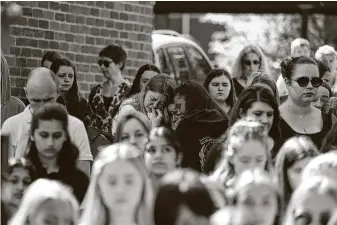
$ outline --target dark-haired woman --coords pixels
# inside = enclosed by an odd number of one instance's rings
[[[113,120],[114,117],[118,111],[120,105],[125,98],[130,89],[130,83],[122,77],[122,73],[125,67],[127,55],[124,49],[120,46],[113,44],[107,46],[99,52],[99,57],[98,64],[102,72],[105,79],[104,83],[98,85],[92,89],[89,95],[89,105],[93,113],[91,118],[91,122],[90,126],[107,133],[111,133]]]
[[[56,76],[57,82],[59,86],[59,95],[57,102],[65,105],[67,109],[69,114],[81,120],[85,125],[89,125],[90,113],[89,107],[87,102],[84,98],[80,96],[77,80],[76,68],[69,60],[60,58],[56,58],[51,65],[50,70],[53,71]]]
[[[280,145],[279,113],[277,100],[272,92],[265,85],[257,84],[245,89],[241,94],[231,111],[229,123],[230,127],[234,125],[238,120],[247,117],[253,118],[261,123],[266,127],[268,131],[269,141],[269,150],[272,158],[275,158]],[[226,150],[222,146],[226,141],[228,132],[224,133],[218,141],[213,147],[207,156],[205,167],[205,173],[209,173],[213,171],[221,158],[222,152]]]
[[[282,143],[292,136],[303,135],[310,137],[317,147],[320,148],[325,136],[327,134],[336,118],[331,115],[327,115],[320,110],[314,107],[312,103],[317,97],[319,87],[323,84],[323,80],[319,77],[319,70],[316,62],[308,57],[303,56],[284,59],[281,64],[281,73],[284,78],[288,92],[288,98],[279,108],[281,118],[280,123],[280,127],[282,135]]]
[[[139,68],[137,72],[132,85],[129,92],[126,97],[131,97],[131,96],[136,94],[139,93],[146,82],[156,75],[160,73],[160,71],[155,65],[149,64],[145,64]]]
[[[214,101],[219,105],[222,110],[228,114],[230,110],[233,106],[236,100],[236,96],[235,89],[232,78],[228,71],[227,71],[223,69],[212,69],[206,78],[203,85]]]
[[[61,54],[55,51],[47,51],[42,58],[41,62],[41,66],[50,69],[52,64],[55,60],[59,58],[63,58]]]
[[[202,172],[206,156],[214,143],[221,134],[225,132],[228,126],[228,115],[215,103],[207,92],[205,88],[195,81],[186,81],[175,89],[174,102],[168,107],[172,115],[172,123],[182,148],[183,155],[182,166],[184,168],[191,168],[200,172]]]
[[[58,103],[47,103],[40,108],[34,113],[31,125],[31,133],[28,153],[27,158],[31,160],[37,171],[37,178],[46,178],[60,181],[70,186],[73,190],[76,197],[79,202],[83,200],[89,181],[88,177],[81,171],[76,168],[76,160],[79,153],[77,148],[71,143],[68,132],[68,115],[64,107]]]
[[[18,208],[21,202],[26,190],[31,183],[36,179],[36,173],[35,168],[32,163],[28,160],[24,158],[10,158],[8,161],[8,167],[6,171],[2,171],[1,186],[2,186],[1,195],[2,212],[1,217],[6,216],[8,220],[14,215]]]

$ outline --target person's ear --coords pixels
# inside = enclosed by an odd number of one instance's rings
[[[244,113],[242,108],[239,109],[239,114],[240,118],[244,118],[246,116],[245,113]]]
[[[182,153],[178,153],[176,163],[178,169],[181,165],[182,160],[183,156],[183,154]]]

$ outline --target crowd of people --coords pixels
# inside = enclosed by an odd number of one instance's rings
[[[99,52],[97,63],[104,77],[103,83],[98,83],[91,91],[88,99],[84,98],[79,89],[75,64],[57,51],[46,52],[41,60],[41,67],[34,68],[28,75],[25,87],[26,104],[10,93],[10,78],[6,58],[1,54],[1,136],[8,136],[8,164],[1,178],[1,224],[18,225],[62,225],[69,224],[93,225],[282,225],[337,225],[337,120],[336,115],[337,73],[337,53],[332,46],[323,46],[311,57],[309,41],[300,38],[292,42],[290,56],[280,63],[281,74],[277,81],[272,78],[266,58],[262,50],[257,45],[247,45],[239,53],[231,71],[223,69],[212,69],[202,84],[192,80],[178,82],[169,75],[163,73],[155,65],[147,64],[140,67],[132,83],[122,76],[127,60],[127,53],[121,46],[113,44],[106,46]]]

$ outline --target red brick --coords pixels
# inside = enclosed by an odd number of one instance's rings
[[[21,54],[20,55],[24,57],[28,57],[26,58],[31,57],[32,53],[31,49],[29,48],[22,48]]]
[[[64,42],[60,42],[60,49],[64,51],[69,51],[69,44]]]
[[[45,31],[45,39],[53,40],[54,38],[54,31]]]
[[[72,14],[66,14],[66,22],[72,23],[76,23],[76,16]]]
[[[39,61],[35,59],[28,59],[27,62],[27,67],[31,67],[34,68],[38,67]]]
[[[75,42],[81,44],[85,44],[86,40],[85,41],[85,36],[80,35],[76,35],[75,38]]]
[[[42,50],[38,49],[33,49],[32,51],[32,55],[33,57],[42,58],[43,54]]]
[[[24,16],[28,16],[32,17],[33,15],[33,13],[32,8],[28,7],[23,7],[22,10],[22,15]]]
[[[60,4],[60,8],[62,12],[69,12],[69,7],[70,9],[69,4],[66,3],[68,2],[64,2],[63,4]]]
[[[44,14],[43,16],[43,11],[39,9],[33,9],[32,14],[33,12],[33,17],[38,18],[43,18]]]
[[[31,27],[38,27],[38,19],[33,18],[29,18],[31,19],[28,19],[28,26]]]
[[[96,25],[96,20],[97,20],[99,19],[95,19],[91,17],[87,17],[86,20],[86,24],[89,25],[93,26]]]
[[[41,8],[45,9],[49,9],[49,2],[45,1],[38,1],[38,7]]]
[[[76,16],[76,23],[79,24],[85,24],[85,17],[83,16]]]
[[[49,21],[40,19],[39,22],[39,28],[48,29],[49,29]]]
[[[60,48],[59,42],[55,41],[50,41],[50,48],[53,49],[59,49],[59,46]]]
[[[49,5],[50,9],[57,11],[60,9],[60,4],[57,2],[49,2],[50,4]],[[65,12],[63,8],[62,10],[64,12]],[[63,3],[62,5],[64,5]]]
[[[74,38],[75,38],[73,34],[67,34],[66,32],[65,37],[65,41],[70,42],[74,42]]]
[[[65,21],[66,16],[64,15],[66,14],[60,13],[56,13],[55,16],[55,20],[60,21]]]

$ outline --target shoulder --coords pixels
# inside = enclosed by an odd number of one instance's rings
[[[24,122],[26,122],[25,116],[24,112],[22,112],[20,113],[10,117],[4,121],[2,128],[3,129],[5,129],[5,127],[12,129],[16,129],[14,127],[23,123]]]

